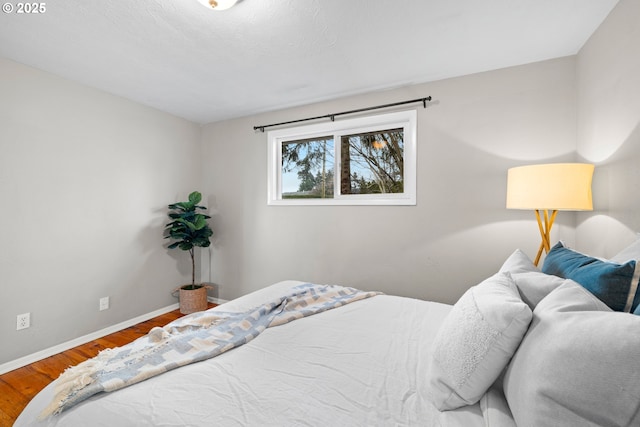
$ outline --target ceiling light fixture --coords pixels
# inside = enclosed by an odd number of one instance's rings
[[[236,4],[238,0],[198,0],[198,2],[209,9],[212,9],[216,11],[220,11],[232,8]]]

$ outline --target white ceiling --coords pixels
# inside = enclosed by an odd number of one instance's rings
[[[51,0],[46,3],[46,12],[39,15],[4,13],[0,14],[0,56],[20,62],[199,123],[206,123],[365,92],[436,80],[575,54],[616,4],[616,0],[243,0],[230,10],[219,12],[207,10],[195,0]]]

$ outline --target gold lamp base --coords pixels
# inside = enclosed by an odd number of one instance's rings
[[[550,251],[550,232],[558,211],[554,209],[549,216],[549,211],[545,209],[546,210],[542,210],[543,214],[543,218],[541,218],[540,210],[535,210],[535,212],[540,232],[542,239],[537,255],[534,261],[534,265],[538,266],[543,250],[547,253]]]

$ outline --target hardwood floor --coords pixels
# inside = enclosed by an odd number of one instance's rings
[[[128,328],[39,361],[27,366],[12,371],[0,376],[0,427],[11,427],[18,416],[31,399],[48,384],[54,380],[68,367],[79,363],[96,355],[103,349],[121,346],[147,334],[149,330],[156,326],[162,326],[182,316],[178,309]],[[216,306],[210,303],[209,308]]]

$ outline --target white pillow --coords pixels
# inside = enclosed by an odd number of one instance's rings
[[[631,260],[640,260],[640,239],[638,239],[632,243],[610,259],[610,261],[620,263],[624,263]]]
[[[535,271],[513,274],[512,277],[523,301],[533,310],[534,310],[538,303],[551,292],[565,282],[568,279]]]
[[[540,301],[553,290],[563,283],[564,279],[543,273],[537,268],[526,254],[517,248],[507,259],[498,272],[510,272],[523,301],[533,310]]]
[[[517,427],[504,395],[501,389],[501,384],[496,383],[484,394],[480,400],[480,407],[484,420],[484,427]]]
[[[538,272],[540,271],[533,263],[530,259],[524,252],[517,248],[507,259],[501,267],[499,272],[509,272],[512,274],[522,273],[535,271]]]
[[[586,289],[573,281],[568,280],[538,304],[528,331],[507,369],[504,381],[504,391],[517,426],[577,426],[640,426],[640,317],[629,313],[614,312]]]
[[[449,410],[476,403],[495,381],[508,363],[526,331],[532,316],[531,310],[521,299],[510,274],[505,272],[497,274],[468,290],[458,301],[445,319],[434,340],[432,356],[429,368],[429,385],[432,401],[439,410]]]

